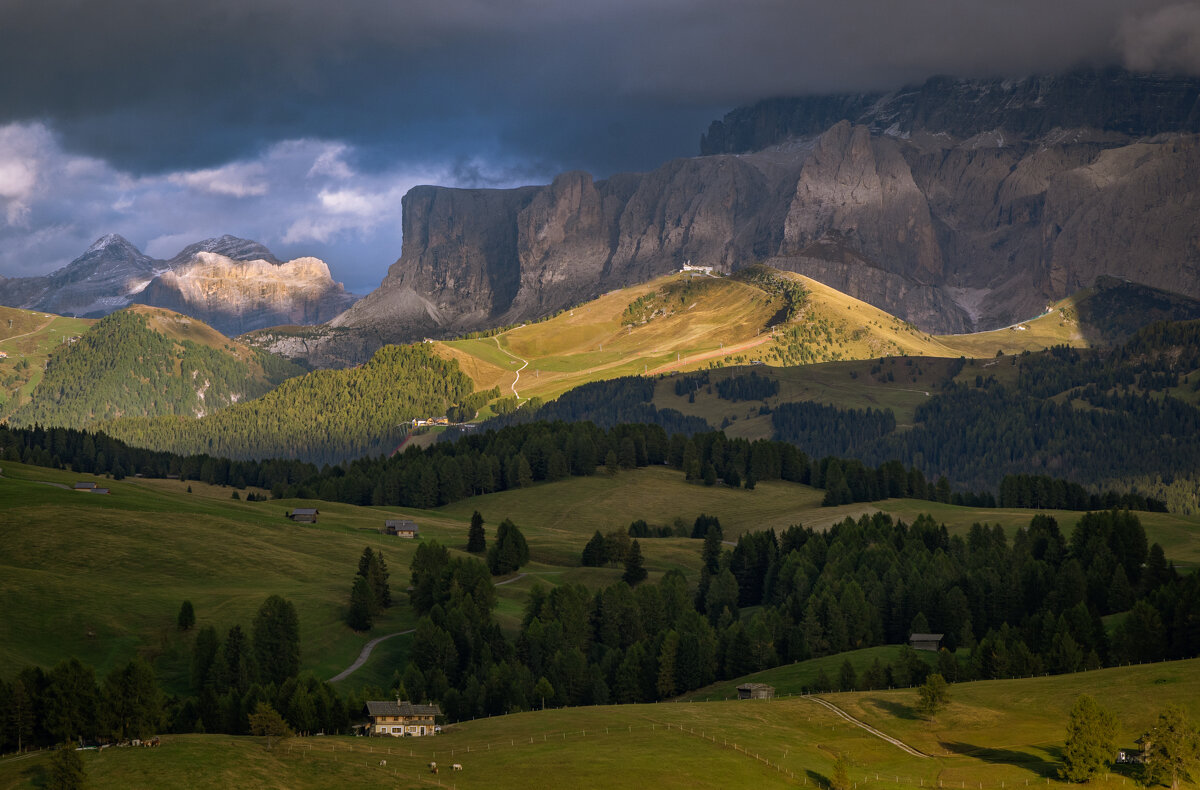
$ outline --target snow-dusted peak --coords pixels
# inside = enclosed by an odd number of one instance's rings
[[[134,252],[140,254],[140,251],[126,239],[122,235],[111,233],[103,236],[97,240],[85,251],[84,255],[102,251],[112,246],[117,246]]]

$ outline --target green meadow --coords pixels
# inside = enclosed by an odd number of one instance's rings
[[[637,518],[654,525],[691,524],[700,513],[719,516],[729,543],[745,532],[801,524],[818,529],[880,509],[908,522],[927,512],[956,534],[964,534],[974,522],[999,523],[1011,532],[1028,523],[1034,511],[968,508],[914,500],[896,500],[823,508],[819,489],[778,481],[762,482],[752,491],[686,483],[680,471],[650,468],[577,478],[468,499],[433,511],[371,508],[316,501],[231,499],[233,489],[194,482],[126,478],[120,481],[6,462],[0,480],[0,595],[6,603],[0,623],[0,674],[9,675],[28,663],[50,666],[73,655],[104,672],[138,654],[153,660],[168,690],[186,689],[191,633],[179,633],[174,624],[181,601],[192,600],[200,625],[212,624],[222,633],[236,623],[248,627],[265,597],[276,592],[294,601],[301,618],[303,667],[330,678],[350,664],[369,638],[410,629],[416,624],[403,596],[415,542],[382,536],[378,531],[386,517],[415,518],[425,540],[437,540],[461,554],[472,512],[481,511],[489,537],[502,519],[511,518],[529,539],[532,561],[515,576],[499,580],[497,618],[507,631],[515,633],[531,588],[577,582],[595,590],[619,581],[622,567],[582,568],[578,557],[593,532],[623,530]],[[366,545],[383,549],[397,602],[366,635],[353,632],[343,622],[358,557]],[[1169,559],[1181,567],[1200,566],[1200,517],[1141,513],[1150,540],[1162,543]],[[685,538],[644,538],[640,542],[651,580],[675,568],[694,581],[700,571],[700,542]],[[379,644],[368,663],[342,685],[384,685],[407,655],[411,637],[400,636]],[[317,525],[295,524],[284,516],[294,506],[317,506],[322,513]],[[68,489],[81,479],[112,488],[109,495],[83,494]],[[1068,534],[1081,513],[1053,511]]]
[[[1092,694],[1118,717],[1120,745],[1129,747],[1167,705],[1182,704],[1194,723],[1200,715],[1200,659],[1039,678],[952,684],[950,705],[931,722],[915,714],[914,689],[822,695],[836,706],[927,756],[915,756],[879,738],[807,698],[591,707],[536,711],[450,725],[440,736],[408,739],[298,738],[277,742],[269,752],[261,738],[198,735],[166,736],[160,749],[117,749],[83,753],[90,788],[166,787],[209,788],[237,786],[308,789],[338,786],[492,788],[496,790],[571,787],[620,788],[632,787],[699,788],[827,786],[837,757],[847,758],[851,781],[858,787],[972,787],[989,790],[1031,786],[1066,786],[1056,779],[1069,709],[1080,694]],[[0,759],[0,788],[36,787],[46,779],[48,756]],[[1087,786],[1104,789],[1133,786],[1131,773],[1114,770]],[[440,766],[436,777],[428,769],[432,760]]]

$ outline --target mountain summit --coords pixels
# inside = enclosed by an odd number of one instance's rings
[[[1195,297],[1200,296],[1200,252],[1194,233],[1200,197],[1200,81],[1108,70],[1013,81],[937,79],[892,93],[818,96],[774,100],[735,110],[708,129],[698,158],[672,161],[649,173],[621,174],[599,182],[586,173],[564,173],[547,186],[500,190],[416,187],[404,197],[403,252],[379,288],[338,319],[338,325],[394,339],[447,334],[537,318],[594,296],[693,264],[728,273],[758,262],[812,277],[936,333],[998,328],[1040,314],[1047,303],[1090,285],[1101,275],[1121,277]]]
[[[342,285],[333,281],[326,263],[312,257],[282,262],[260,243],[228,235],[191,244],[169,260],[151,259],[118,234],[107,234],[96,241],[84,253],[62,269],[44,277],[0,279],[0,304],[61,314],[98,317],[135,303],[167,308],[204,321],[227,335],[280,324],[317,324],[331,319],[356,302],[357,296],[346,293]]]

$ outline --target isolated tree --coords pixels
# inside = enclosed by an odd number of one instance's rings
[[[601,567],[606,564],[606,543],[604,538],[600,531],[596,530],[593,536],[584,547],[581,557],[581,564],[586,567]]]
[[[300,641],[298,616],[293,603],[277,595],[271,595],[264,603],[256,614],[253,625],[254,652],[263,684],[272,683],[279,687],[286,679],[298,675],[300,662]]]
[[[381,551],[374,551],[369,547],[365,547],[359,561],[358,570],[358,575],[365,578],[374,597],[373,615],[390,606],[391,600],[388,579],[389,575]]]
[[[543,676],[538,681],[534,687],[533,692],[533,702],[541,709],[545,709],[547,699],[553,704],[555,691],[551,683]]]
[[[372,627],[375,613],[375,597],[365,577],[356,575],[350,597],[350,604],[347,619],[347,624],[356,631],[367,631]]]
[[[1146,784],[1163,784],[1177,790],[1181,781],[1190,781],[1200,776],[1200,736],[1188,720],[1185,711],[1176,705],[1161,713],[1155,726],[1143,736],[1143,742],[1147,744],[1144,767]]]
[[[480,513],[476,509],[472,516],[469,530],[466,550],[471,553],[484,553],[486,550],[486,537],[484,529],[484,520]]]
[[[190,629],[195,625],[196,619],[193,605],[190,600],[184,600],[178,613],[177,622],[178,628],[185,631]]]
[[[86,775],[81,757],[75,750],[74,743],[64,742],[52,754],[50,762],[50,774],[48,786],[52,790],[75,790],[84,787]]]
[[[529,561],[529,551],[527,543],[521,532],[511,520],[506,519],[498,526],[495,540],[487,556],[487,563],[492,575],[503,575],[514,572]]]
[[[935,673],[928,675],[925,681],[918,689],[918,711],[926,718],[932,720],[942,710],[947,706],[950,700],[948,685],[942,675]]]
[[[648,575],[643,563],[643,559],[639,542],[633,539],[629,551],[625,561],[625,569],[622,579],[632,587],[646,579]]]
[[[1114,715],[1099,706],[1090,695],[1082,695],[1076,701],[1069,714],[1067,739],[1063,753],[1064,765],[1060,770],[1060,777],[1072,782],[1086,782],[1107,766],[1115,752],[1116,746],[1117,723]]]
[[[290,736],[291,732],[287,724],[282,717],[272,706],[265,702],[259,702],[254,710],[249,716],[250,731],[252,735],[266,736],[266,747],[269,751],[272,746],[272,738]]]

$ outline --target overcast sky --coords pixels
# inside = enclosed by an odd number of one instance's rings
[[[561,170],[582,168],[599,175],[649,169],[672,157],[694,155],[706,124],[738,104],[784,94],[892,88],[936,74],[1009,77],[1094,64],[1200,74],[1200,1],[1132,0],[828,0],[405,0],[0,0],[0,276],[43,274],[64,265],[105,232],[119,232],[149,254],[167,258],[192,241],[229,232],[263,242],[282,258],[310,254],[324,258],[349,289],[362,293],[374,288],[400,252],[400,197],[415,184],[502,186],[546,182]]]

